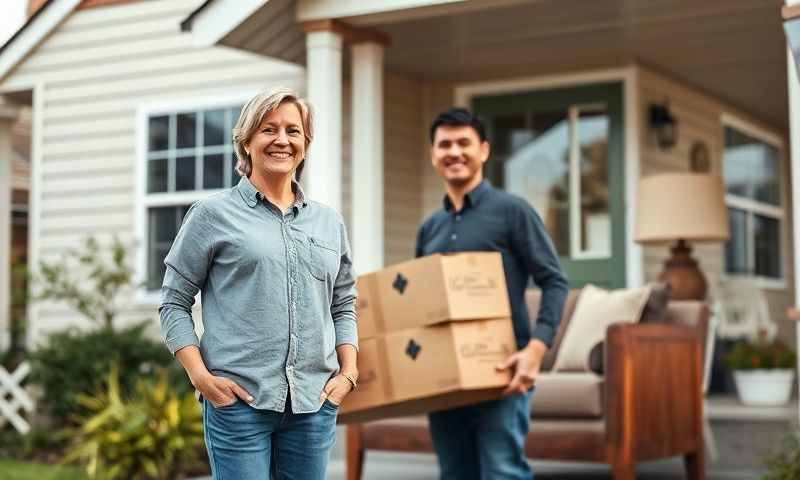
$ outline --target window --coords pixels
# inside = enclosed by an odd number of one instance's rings
[[[507,190],[521,196],[537,207],[559,256],[574,259],[588,259],[609,258],[611,254],[611,222],[608,168],[608,144],[610,120],[606,104],[575,104],[559,110],[497,116],[492,119],[494,169],[487,167],[490,178]]]
[[[782,255],[782,233],[784,226],[784,209],[782,203],[780,179],[780,164],[782,156],[782,141],[767,134],[756,134],[746,127],[735,122],[726,122],[723,128],[724,134],[723,172],[726,190],[726,201],[730,223],[730,238],[725,249],[725,269],[727,274],[752,276],[768,280],[783,280]]]
[[[201,109],[149,114],[144,117],[146,150],[144,174],[145,179],[143,205],[144,257],[140,263],[144,269],[143,279],[148,291],[159,290],[165,271],[163,261],[170,248],[184,216],[192,203],[215,191],[233,186],[240,178],[234,171],[235,161],[231,132],[241,109],[239,105]]]

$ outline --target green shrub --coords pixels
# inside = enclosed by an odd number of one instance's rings
[[[135,287],[129,249],[116,237],[108,246],[89,236],[80,249],[66,249],[55,262],[42,262],[32,278],[35,301],[50,300],[63,302],[98,327],[91,331],[82,331],[75,328],[49,335],[44,345],[29,354],[32,365],[31,381],[39,384],[44,391],[40,405],[58,427],[65,425],[70,415],[86,413],[76,402],[77,395],[96,392],[109,372],[113,362],[119,365],[120,384],[123,394],[131,393],[137,377],[150,374],[156,367],[169,367],[174,384],[183,390],[189,386],[187,378],[162,343],[146,336],[146,328],[150,321],[120,329],[115,323],[121,304],[120,293]]]
[[[768,473],[761,477],[761,480],[795,480],[800,478],[800,432],[796,432],[787,436],[782,443],[782,447],[778,452],[768,456],[765,460],[765,464],[768,469]]]
[[[49,300],[62,301],[91,321],[110,329],[114,329],[114,321],[119,309],[117,296],[123,289],[134,286],[133,271],[128,261],[129,250],[116,236],[108,247],[104,247],[93,237],[88,237],[80,249],[65,249],[57,262],[41,262],[37,273],[32,277],[36,292],[33,297],[36,300]]]
[[[118,330],[105,328],[89,331],[73,329],[51,334],[43,345],[29,354],[32,369],[31,381],[41,386],[43,394],[38,407],[49,415],[56,426],[66,426],[70,416],[86,412],[77,402],[78,395],[94,393],[101,387],[113,364],[119,365],[119,381],[123,394],[131,393],[138,378],[151,375],[159,367],[168,368],[170,379],[180,392],[186,392],[190,386],[187,377],[161,341],[150,338],[146,333],[148,321]]]
[[[171,388],[165,371],[159,371],[156,383],[142,380],[138,382],[133,396],[126,400],[121,391],[119,380],[119,369],[114,365],[106,379],[105,389],[96,396],[80,395],[77,400],[87,409],[88,414],[82,417],[78,427],[67,429],[62,433],[72,438],[72,444],[62,463],[67,463],[79,460],[86,464],[86,472],[94,479],[112,480],[116,479],[135,480],[153,479],[162,480],[178,478],[199,461],[202,454],[203,432],[201,408],[191,393],[179,394]]]

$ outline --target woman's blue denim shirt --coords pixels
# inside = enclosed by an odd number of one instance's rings
[[[335,209],[306,199],[298,183],[293,184],[297,200],[285,214],[261,194],[245,176],[236,187],[195,203],[189,210],[165,260],[166,272],[161,291],[160,317],[162,333],[171,353],[189,345],[198,345],[207,368],[214,375],[230,378],[254,396],[253,407],[284,412],[288,392],[293,413],[316,412],[321,405],[319,397],[325,384],[339,369],[336,347],[343,344],[357,345],[355,305],[356,294],[351,254],[343,219]],[[201,291],[203,332],[201,341],[196,335],[191,310],[197,291]]]

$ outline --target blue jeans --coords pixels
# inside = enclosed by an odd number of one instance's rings
[[[285,480],[325,480],[330,450],[335,440],[336,419],[338,407],[326,400],[317,413],[292,414],[287,400],[286,412],[258,410],[239,400],[231,406],[216,408],[204,398],[203,405],[203,419],[205,438],[213,480]]]
[[[428,417],[434,448],[437,454],[442,480],[531,480],[533,476],[524,453],[524,445],[529,426],[530,402],[532,390],[525,394],[517,394],[500,399],[448,410],[430,413]]]

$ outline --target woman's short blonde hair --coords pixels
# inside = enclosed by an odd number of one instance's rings
[[[233,130],[233,144],[237,159],[236,172],[240,175],[249,177],[252,172],[252,159],[246,151],[245,146],[256,132],[265,116],[274,111],[283,103],[290,102],[297,106],[300,112],[305,139],[305,149],[307,150],[313,138],[313,119],[310,105],[293,90],[284,87],[280,87],[268,92],[263,92],[253,97],[243,108]],[[299,180],[306,160],[302,160],[295,173],[295,177]]]

